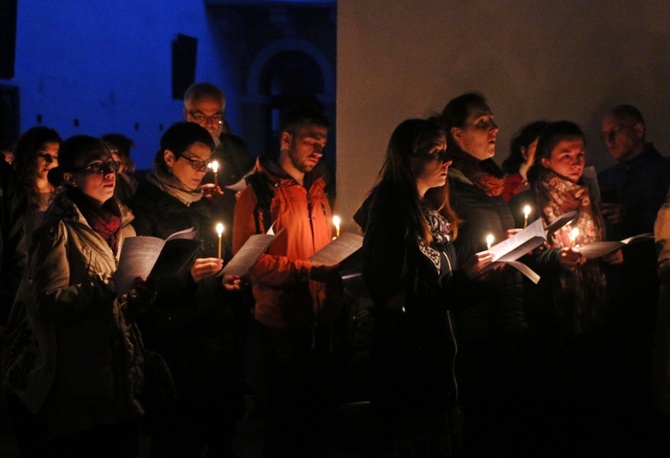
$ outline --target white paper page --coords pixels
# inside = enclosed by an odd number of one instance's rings
[[[174,239],[187,239],[192,240],[195,238],[196,234],[194,226],[186,229],[174,233],[165,239],[168,241]]]
[[[524,230],[501,242],[492,247],[489,251],[493,254],[493,261],[510,262],[516,260],[541,244],[546,240],[545,235],[544,226],[541,219],[537,219]]]
[[[275,238],[275,234],[255,234],[250,237],[242,247],[226,265],[219,275],[236,275],[241,276],[246,274],[263,252],[265,252]]]
[[[132,288],[132,284],[136,277],[140,277],[146,279],[159,256],[166,241],[156,237],[138,236],[126,238],[123,244],[118,266],[114,276],[114,280],[118,296],[128,293]]]
[[[341,235],[309,258],[313,262],[325,265],[334,265],[343,261],[362,247],[363,237],[349,232],[344,232]]]

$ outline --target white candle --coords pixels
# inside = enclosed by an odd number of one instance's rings
[[[224,227],[222,223],[218,223],[216,226],[216,230],[218,237],[218,258],[222,258],[222,235],[224,231]]]
[[[486,237],[487,250],[490,250],[492,246],[494,240],[494,236],[492,234],[488,234]]]
[[[530,214],[531,210],[531,208],[529,205],[525,205],[523,209],[524,217],[524,223],[523,228],[525,229],[527,226],[528,218]]]
[[[333,216],[332,220],[336,230],[336,237],[339,237],[340,233],[340,228],[341,220],[339,216],[335,215],[336,216]]]

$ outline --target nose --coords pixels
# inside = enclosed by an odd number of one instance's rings
[[[494,133],[497,133],[499,130],[499,128],[495,122],[496,121],[491,120],[489,130]]]

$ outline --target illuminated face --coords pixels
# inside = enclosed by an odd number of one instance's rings
[[[494,120],[493,114],[488,107],[471,106],[469,109],[469,115],[463,128],[456,127],[452,128],[452,135],[462,150],[480,161],[491,158],[495,155],[495,147],[497,134],[499,129]]]
[[[172,173],[189,191],[194,191],[198,189],[203,179],[207,172],[207,165],[211,159],[212,151],[210,147],[200,142],[196,142],[191,145],[175,160],[175,154],[169,150],[164,151],[164,162],[172,169]]]
[[[43,144],[37,154],[36,161],[36,178],[40,180],[47,180],[49,170],[58,166],[58,162],[59,144],[56,142],[48,142]]]
[[[90,197],[100,205],[104,204],[108,200],[113,197],[114,193],[116,178],[116,171],[115,164],[117,164],[109,153],[105,152],[92,159],[83,166],[69,174],[65,174],[67,180],[69,175],[73,180],[75,186],[81,190],[81,192]]]
[[[282,154],[287,154],[291,165],[297,170],[302,173],[307,173],[312,171],[316,166],[323,155],[323,151],[326,145],[327,139],[327,130],[325,127],[316,125],[303,125],[298,128],[296,133],[282,132],[281,145]]]
[[[186,121],[196,123],[208,130],[208,131],[218,146],[223,128],[223,123],[225,119],[225,104],[214,98],[204,97],[189,102],[184,109],[184,116]]]
[[[543,157],[541,161],[543,167],[550,169],[558,175],[576,184],[581,177],[585,164],[585,147],[583,139],[577,138],[560,141],[552,151],[549,159]]]
[[[634,158],[638,149],[644,144],[644,128],[641,123],[635,124],[632,120],[625,118],[619,118],[612,114],[608,114],[603,118],[602,125],[602,134],[606,144],[612,156],[616,160],[628,160]]]
[[[415,171],[415,178],[420,197],[422,197],[428,189],[444,186],[447,179],[448,169],[452,162],[451,160],[446,160],[446,148],[447,146],[446,139],[443,137],[434,144],[427,154],[423,154],[412,161]]]

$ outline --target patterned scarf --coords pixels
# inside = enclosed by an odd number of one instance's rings
[[[68,197],[73,201],[84,217],[91,228],[100,234],[109,246],[115,257],[118,253],[119,243],[122,223],[121,212],[117,202],[114,198],[109,199],[101,206],[76,188],[68,188],[67,193]]]
[[[431,246],[426,246],[419,237],[419,247],[422,253],[432,261],[438,273],[441,273],[441,253],[446,249],[446,245],[451,241],[452,235],[452,228],[450,222],[436,211],[430,211],[423,208],[423,214],[427,221],[431,231],[433,239]]]
[[[572,338],[578,335],[593,332],[604,325],[606,317],[606,280],[601,268],[602,261],[598,259],[588,259],[572,272],[561,270],[553,287],[553,295],[554,309],[559,321],[562,338]],[[579,213],[578,219],[570,225],[579,229],[579,234],[573,244],[586,244],[604,239],[604,223],[598,207],[591,199],[588,186],[563,179],[547,168],[540,172],[540,178],[534,186],[544,221],[548,224],[564,213],[575,210]],[[551,241],[551,248],[571,247],[573,243],[569,236],[570,228],[566,226],[554,234]]]
[[[488,196],[493,197],[501,195],[504,189],[505,183],[505,174],[495,162],[491,159],[480,161],[459,149],[449,150],[449,154],[453,159],[452,167],[460,171],[478,188],[485,192]]]
[[[147,181],[188,206],[195,202],[199,201],[202,197],[202,193],[200,187],[194,191],[188,190],[178,178],[168,171],[163,164],[154,164],[151,171],[147,176]]]

